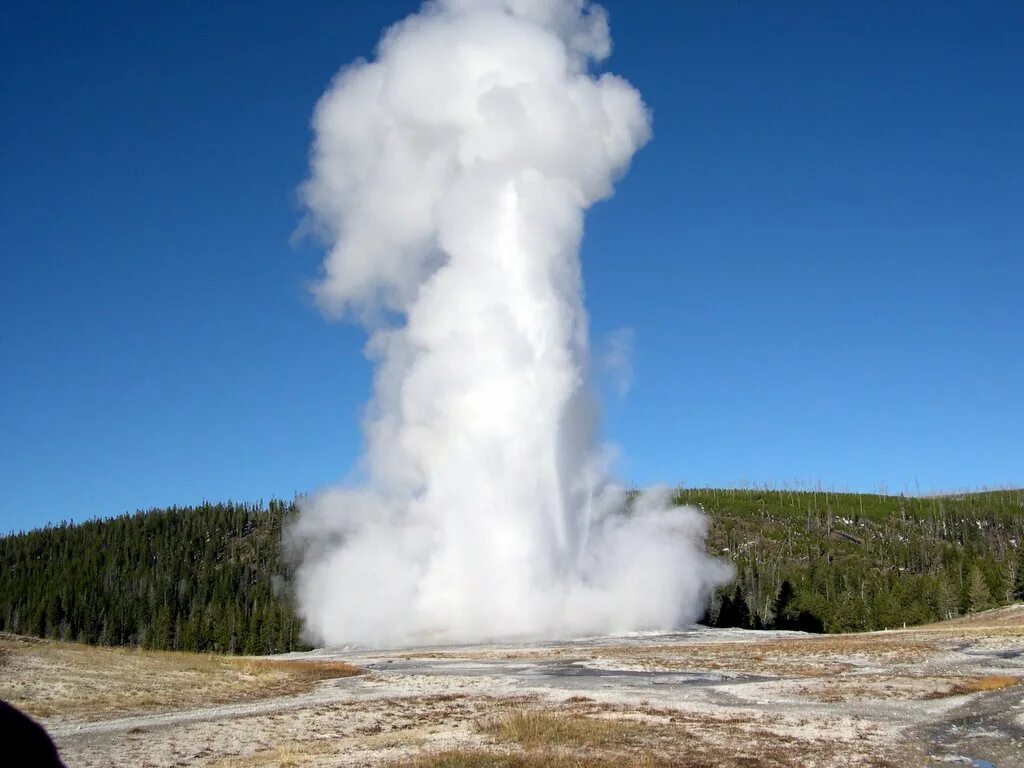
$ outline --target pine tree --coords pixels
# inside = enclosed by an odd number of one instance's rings
[[[1024,540],[1017,545],[1016,567],[1015,572],[1013,594],[1013,599],[1020,601],[1024,601]]]
[[[968,580],[968,591],[967,595],[968,607],[968,612],[976,612],[988,609],[992,606],[991,592],[981,571],[978,566],[974,566],[970,572]]]
[[[954,618],[958,612],[958,602],[955,591],[950,583],[948,577],[944,574],[939,574],[937,578],[937,582],[935,590],[935,597],[936,611],[941,619],[946,620]]]

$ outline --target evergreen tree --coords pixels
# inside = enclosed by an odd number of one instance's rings
[[[981,611],[992,607],[992,598],[990,589],[980,569],[976,566],[971,569],[968,584],[967,600],[968,612],[974,612]]]
[[[954,618],[958,613],[958,602],[955,591],[950,583],[948,576],[943,573],[937,576],[936,585],[933,592],[935,599],[935,611],[940,619],[946,620]]]
[[[1017,547],[1016,564],[1013,593],[1013,599],[1019,601],[1024,601],[1024,541],[1018,543]]]

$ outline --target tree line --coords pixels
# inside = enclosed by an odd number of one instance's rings
[[[933,621],[1024,599],[1024,491],[1001,491],[926,498],[808,491],[690,489],[678,491],[677,502],[701,507],[711,520],[708,551],[735,564],[736,580],[713,595],[704,622],[718,626],[838,632],[880,629]],[[151,510],[120,517],[56,526],[0,537],[0,631],[91,643],[193,651],[262,654],[305,648],[290,591],[292,567],[282,555],[282,532],[295,511],[295,504],[272,500],[268,505],[225,503]]]

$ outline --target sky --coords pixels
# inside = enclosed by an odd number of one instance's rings
[[[654,134],[610,199],[589,211],[582,256],[605,438],[617,447],[616,473],[629,485],[770,486],[915,493],[1024,485],[1024,7],[1020,2],[857,3],[609,2],[614,54],[603,66],[633,82],[653,112]],[[371,55],[382,28],[417,9],[417,2],[63,3],[42,1],[9,7],[0,38],[0,532],[199,501],[285,499],[344,480],[361,454],[360,415],[372,388],[361,329],[320,315],[308,291],[323,254],[320,244],[302,236],[298,185],[306,178],[312,107],[339,67]]]

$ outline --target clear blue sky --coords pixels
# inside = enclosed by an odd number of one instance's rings
[[[654,112],[655,134],[612,200],[590,212],[583,257],[595,345],[618,327],[635,329],[635,385],[624,399],[607,388],[604,432],[622,451],[618,472],[627,481],[717,485],[759,483],[915,491],[1024,484],[1024,9],[1020,2],[609,2],[616,48],[608,67],[636,83]],[[338,66],[371,53],[382,27],[416,8],[415,2],[258,2],[248,3],[17,3],[6,8],[0,43],[0,531],[168,504],[285,497],[339,480],[360,454],[359,414],[370,388],[359,330],[321,318],[305,291],[322,255],[314,244],[289,244],[301,216],[294,187],[304,179],[312,105]]]

